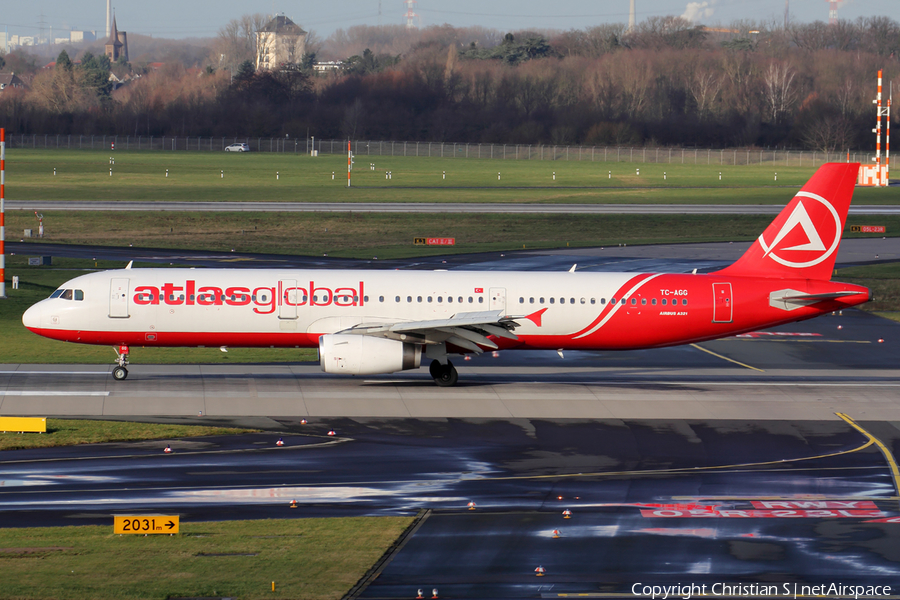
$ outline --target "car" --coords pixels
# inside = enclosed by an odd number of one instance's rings
[[[235,143],[225,147],[224,150],[230,152],[249,152],[250,148],[248,144],[244,143]]]

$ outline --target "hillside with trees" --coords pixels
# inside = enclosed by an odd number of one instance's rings
[[[0,119],[9,130],[22,133],[182,136],[234,136],[343,138],[484,143],[689,146],[712,147],[783,146],[822,150],[870,147],[876,72],[885,69],[885,86],[900,73],[900,23],[879,17],[829,25],[818,23],[769,28],[757,23],[737,23],[713,31],[674,17],[648,19],[630,32],[622,25],[606,25],[579,30],[510,32],[442,26],[410,31],[400,27],[354,27],[323,40],[311,34],[303,61],[276,72],[255,72],[253,33],[266,17],[253,14],[233,21],[208,43],[205,61],[194,46],[114,92],[105,90],[98,74],[111,67],[92,55],[79,57],[80,64],[36,70],[28,89],[0,92]],[[344,60],[343,71],[315,74],[313,60]],[[3,58],[8,63],[22,60],[12,54]]]

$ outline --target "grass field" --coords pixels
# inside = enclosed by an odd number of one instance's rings
[[[205,436],[247,433],[255,430],[235,428],[138,423],[121,421],[106,421],[63,419],[47,419],[47,433],[41,434],[8,432],[0,434],[0,451],[5,450],[67,446],[82,444]]]
[[[735,166],[472,159],[356,156],[351,189],[346,186],[346,155],[324,155],[314,158],[301,154],[198,152],[164,152],[12,149],[7,152],[7,199],[15,200],[127,200],[365,202],[471,202],[780,204],[786,202],[814,171],[812,167]],[[857,190],[856,204],[900,204],[900,188]],[[385,171],[392,172],[391,180],[385,179]]]
[[[52,599],[56,600],[159,599],[174,597],[236,597],[242,600],[265,599],[334,600],[346,593],[390,546],[410,523],[410,518],[379,517],[375,518],[303,519],[302,508],[293,512],[285,505],[285,519],[207,523],[181,523],[179,536],[152,536],[112,535],[112,517],[108,526],[0,529],[0,596],[6,600]]]
[[[100,214],[77,211],[44,211],[45,243],[54,243],[246,252],[379,259],[523,249],[670,243],[751,240],[760,234],[774,217],[763,215],[555,215],[346,213],[175,213],[111,212]],[[35,241],[22,239],[22,230],[36,226],[33,214],[22,211],[7,213],[7,235],[9,240]],[[889,233],[900,232],[900,216],[850,216],[847,225],[883,224]],[[454,237],[457,245],[450,247],[422,247],[413,245],[414,237]],[[849,228],[844,237],[881,237],[877,234],[850,233]]]

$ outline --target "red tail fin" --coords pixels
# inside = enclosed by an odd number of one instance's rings
[[[718,273],[736,276],[830,280],[859,169],[859,163],[830,163],[822,166],[739,260]]]

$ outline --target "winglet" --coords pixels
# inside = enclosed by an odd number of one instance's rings
[[[126,270],[130,270],[132,267],[134,261],[132,260],[130,261],[129,261],[125,268]]]

